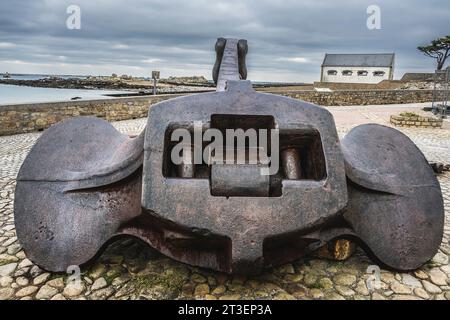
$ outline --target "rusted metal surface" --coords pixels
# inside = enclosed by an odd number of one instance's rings
[[[217,91],[167,100],[150,108],[147,129],[138,137],[130,138],[121,134],[104,120],[81,117],[59,123],[46,131],[31,150],[18,175],[14,209],[17,235],[29,258],[47,270],[63,271],[70,265],[87,263],[99,252],[108,240],[118,235],[130,235],[139,237],[164,254],[179,261],[230,273],[257,273],[266,268],[290,261],[314,252],[326,258],[346,259],[354,250],[353,240],[362,242],[367,250],[387,266],[400,270],[409,270],[419,267],[436,253],[442,238],[444,214],[442,197],[438,182],[423,155],[408,138],[396,130],[377,125],[364,125],[354,128],[340,143],[331,113],[318,106],[290,98],[255,92],[246,77],[245,56],[248,50],[246,41],[220,38],[216,44],[217,60],[213,69],[213,77],[217,84]],[[181,128],[194,129],[196,121],[202,123],[201,132],[212,129],[223,132],[229,129],[278,129],[280,146],[245,150],[245,161],[192,163],[196,153],[205,151],[205,145],[184,149],[181,164],[172,163],[170,155],[173,144],[169,138],[172,131]],[[280,154],[279,169],[271,175],[261,175],[260,168],[267,166],[260,158],[275,152]],[[250,163],[250,156],[256,152],[256,162]]]
[[[342,148],[345,156],[347,176],[349,180],[349,204],[344,216],[360,239],[368,246],[375,256],[385,264],[395,269],[408,270],[417,268],[434,256],[442,240],[444,220],[442,195],[439,184],[431,168],[423,155],[410,139],[397,130],[379,125],[369,124],[359,126],[350,131],[342,142]]]

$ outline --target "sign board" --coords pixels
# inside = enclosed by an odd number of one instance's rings
[[[159,79],[160,77],[160,71],[152,71],[152,79]]]

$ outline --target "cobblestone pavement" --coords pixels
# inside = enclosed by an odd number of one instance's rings
[[[127,237],[112,243],[93,265],[81,270],[81,282],[72,282],[67,274],[48,273],[29,261],[17,240],[14,226],[13,207],[15,180],[18,170],[29,149],[39,136],[39,133],[0,137],[0,299],[210,299],[399,299],[450,299],[450,266],[449,261],[450,247],[449,243],[450,229],[450,173],[439,176],[444,196],[446,215],[445,235],[439,251],[433,259],[420,269],[409,273],[398,273],[381,269],[379,286],[368,286],[370,275],[366,270],[372,263],[362,250],[358,249],[351,258],[343,262],[339,262],[313,258],[306,258],[269,270],[257,277],[230,276],[181,264],[165,257],[141,242]],[[450,129],[401,129],[420,147],[429,160],[450,163]],[[370,107],[329,107],[330,111],[335,115],[339,134],[344,135],[355,123],[374,122],[386,124],[386,119]],[[130,134],[137,134],[145,127],[145,118],[114,123],[120,131]],[[353,117],[360,119],[354,123],[347,121]],[[410,105],[401,107],[412,109],[418,107]],[[384,114],[389,109],[378,107]]]

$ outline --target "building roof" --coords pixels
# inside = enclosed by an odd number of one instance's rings
[[[388,54],[326,54],[322,66],[324,67],[328,66],[341,67],[393,67],[394,63],[395,55],[393,52]]]

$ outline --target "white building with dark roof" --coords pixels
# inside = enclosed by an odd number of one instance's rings
[[[321,82],[352,83],[378,83],[383,80],[392,80],[394,73],[395,54],[325,54],[325,57],[321,67]]]

